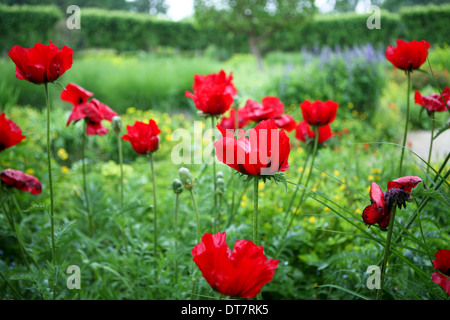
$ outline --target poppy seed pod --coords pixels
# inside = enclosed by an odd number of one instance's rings
[[[220,194],[224,194],[225,190],[225,182],[223,178],[219,178],[216,180],[217,188],[217,193]]]
[[[172,188],[175,194],[180,194],[183,190],[183,186],[182,182],[178,179],[174,179],[172,183]]]
[[[123,124],[120,116],[114,116],[112,120],[112,127],[114,131],[116,134],[120,134],[123,128]]]
[[[187,190],[192,190],[193,188],[193,182],[192,177],[190,172],[187,168],[183,167],[179,169],[179,173],[180,179],[184,186]]]
[[[223,172],[222,171],[218,171],[216,174],[216,179],[222,178],[223,180]]]

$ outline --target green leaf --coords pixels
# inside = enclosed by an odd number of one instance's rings
[[[436,200],[441,201],[450,207],[450,203],[443,193],[439,190],[440,189],[436,190],[434,188],[426,189],[422,183],[420,183],[412,190],[411,195],[411,196],[415,198],[418,197],[428,197]]]

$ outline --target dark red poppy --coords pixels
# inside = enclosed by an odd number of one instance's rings
[[[246,104],[244,108],[246,117],[249,121],[253,121],[258,122],[264,120],[274,119],[280,117],[284,112],[284,105],[279,98],[271,96],[267,96],[261,100],[261,104],[251,99],[247,100]]]
[[[296,138],[308,144],[312,143],[315,137],[315,133],[311,130],[310,126],[306,121],[302,121],[295,127],[296,133]],[[327,125],[319,127],[319,131],[318,144],[321,144],[333,137],[333,134],[329,125]]]
[[[336,117],[338,107],[339,107],[338,103],[331,100],[324,102],[317,100],[314,102],[310,102],[309,100],[305,100],[300,106],[302,111],[303,119],[305,121],[312,126],[324,126],[334,121]]]
[[[415,69],[419,69],[426,60],[428,55],[428,50],[431,44],[424,40],[420,41],[414,40],[410,42],[406,42],[398,38],[396,47],[389,45],[386,50],[386,56],[387,60],[391,62],[396,68],[403,70],[407,70],[411,71]]]
[[[62,92],[60,97],[64,101],[72,103],[74,107],[67,122],[67,127],[72,122],[76,122],[82,119],[87,121],[86,133],[89,135],[104,135],[108,133],[108,129],[104,127],[101,123],[102,120],[106,120],[111,122],[113,117],[118,115],[112,109],[95,98],[88,101],[89,98],[93,96],[93,93],[86,90],[76,84],[70,83],[66,87]]]
[[[422,96],[420,92],[418,91],[415,92],[415,103],[418,104],[427,109],[427,111],[430,115],[433,112],[442,112],[447,110],[447,106],[450,106],[450,87],[447,87],[443,90],[442,95],[434,93],[429,96]]]
[[[71,68],[73,60],[73,50],[65,46],[61,49],[60,49],[50,41],[50,45],[48,46],[41,43],[37,43],[31,48],[23,48],[18,45],[13,46],[8,54],[16,66],[15,74],[18,79],[22,79],[37,84],[52,82],[56,80]]]
[[[122,139],[130,142],[132,147],[137,153],[141,154],[145,154],[156,151],[159,146],[159,138],[158,136],[161,132],[154,120],[150,119],[148,124],[137,120],[133,126],[127,125],[127,134],[123,135]]]
[[[406,202],[410,201],[410,192],[423,180],[419,177],[415,176],[406,176],[390,181],[387,186],[387,191],[383,192],[381,188],[374,182],[372,182],[370,192],[371,204],[364,209],[362,216],[364,222],[370,226],[374,224],[378,224],[381,230],[385,231],[389,224],[391,210],[394,205],[401,209],[406,207]]]
[[[226,130],[219,125],[216,125],[223,137],[218,140],[214,143],[216,150],[215,154],[220,161],[243,174],[252,175],[272,175],[280,171],[282,172],[288,170],[289,166],[288,161],[290,150],[290,144],[289,139],[284,130],[279,130],[274,120],[263,120],[255,128],[248,130],[248,136],[243,136],[236,140],[234,136],[233,130]]]
[[[26,137],[22,134],[22,130],[11,120],[6,118],[5,113],[1,113],[0,116],[0,152],[6,149],[16,145],[22,141]]]
[[[435,255],[436,260],[432,260],[433,268],[439,270],[432,273],[432,281],[435,283],[440,285],[445,291],[450,296],[450,250],[443,249],[438,251]]]
[[[235,117],[236,113],[235,109],[230,109],[230,112],[228,117],[222,117],[222,119],[220,123],[221,127],[225,129],[229,129],[236,130],[235,125],[236,121]],[[238,128],[242,128],[247,125],[249,121],[246,117],[246,110],[242,108],[238,110]]]
[[[218,73],[210,74],[205,76],[201,75],[194,75],[193,93],[186,91],[185,94],[187,97],[192,98],[195,104],[196,108],[209,115],[220,115],[226,112],[231,106],[233,104],[234,98],[237,92],[232,82],[233,78],[231,73],[227,78],[224,70],[222,70]]]
[[[16,189],[29,192],[34,195],[40,194],[42,190],[42,186],[40,181],[36,177],[26,174],[21,171],[9,169],[5,169],[0,174],[2,183],[7,186],[16,188]]]
[[[283,114],[276,118],[275,117],[275,122],[278,128],[283,129],[289,132],[293,131],[296,128],[297,124],[295,120],[292,116],[285,114]]]
[[[192,250],[193,260],[201,271],[204,278],[213,289],[224,295],[232,297],[253,298],[260,292],[262,287],[273,279],[279,260],[267,259],[262,246],[256,246],[252,241],[242,240],[237,240],[232,252],[226,242],[226,232],[213,235],[209,233],[204,234],[200,243],[195,246]]]

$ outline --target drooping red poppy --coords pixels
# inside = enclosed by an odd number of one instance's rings
[[[289,132],[293,131],[296,128],[297,124],[295,120],[292,116],[285,114],[283,114],[276,118],[275,117],[275,122],[278,128],[283,129]]]
[[[150,119],[148,124],[137,120],[133,126],[127,125],[127,134],[122,135],[122,139],[131,143],[132,148],[139,154],[145,154],[156,151],[159,146],[159,138],[158,136],[161,132],[156,123],[153,119]]]
[[[442,96],[438,93],[434,93],[429,96],[422,96],[420,92],[418,91],[415,92],[415,103],[418,104],[427,109],[427,111],[430,115],[433,112],[442,112],[447,110],[447,106],[450,106],[450,87],[446,87],[442,92]]]
[[[264,254],[262,246],[256,246],[252,241],[242,240],[237,240],[232,252],[226,242],[226,232],[213,235],[209,233],[204,234],[200,243],[195,246],[192,250],[193,260],[201,271],[204,278],[213,289],[224,295],[232,297],[253,298],[260,292],[262,287],[273,279],[279,260],[269,259]]]
[[[0,152],[6,149],[16,145],[22,141],[26,137],[22,134],[22,130],[11,120],[6,118],[5,112],[0,115]]]
[[[284,105],[278,97],[268,96],[261,99],[261,104],[251,99],[247,100],[246,104],[244,108],[246,117],[249,121],[253,121],[258,122],[264,120],[274,119],[280,117],[284,112]]]
[[[315,138],[315,134],[311,129],[309,124],[305,121],[301,121],[295,128],[296,132],[296,138],[308,144],[313,142],[314,138]],[[321,144],[330,139],[334,136],[331,130],[330,125],[326,125],[324,126],[319,127],[319,131],[318,144]]]
[[[52,82],[56,80],[72,67],[73,59],[73,50],[65,46],[61,49],[60,49],[50,41],[50,45],[45,45],[41,43],[37,43],[31,48],[24,48],[18,45],[13,46],[8,54],[16,66],[15,74],[18,79],[22,79],[37,84]]]
[[[232,73],[227,77],[225,71],[222,70],[218,73],[210,74],[205,76],[201,75],[195,75],[193,87],[194,94],[188,91],[184,92],[187,97],[192,98],[197,109],[208,115],[216,116],[225,113],[230,108],[234,100],[234,96],[238,93],[232,81],[233,80]]]
[[[305,120],[309,125],[314,126],[324,126],[329,124],[335,120],[337,112],[339,106],[336,102],[329,100],[324,102],[317,100],[315,102],[311,102],[308,100],[306,100],[300,104],[304,122]]]
[[[436,259],[432,261],[433,268],[439,270],[432,273],[432,281],[435,283],[440,285],[445,291],[450,296],[450,250],[443,249],[438,251],[435,255]]]
[[[76,122],[84,118],[87,123],[86,134],[91,135],[104,135],[108,133],[108,129],[104,127],[101,123],[102,120],[112,121],[113,117],[118,115],[111,108],[94,98],[88,101],[94,94],[75,84],[71,83],[66,86],[66,88],[61,93],[60,99],[72,103],[74,107],[67,121],[67,127],[72,122]]]
[[[215,153],[219,161],[224,163],[243,174],[252,175],[272,175],[280,171],[281,172],[288,170],[289,166],[288,161],[290,150],[290,144],[289,139],[284,130],[279,130],[274,120],[263,120],[255,128],[248,130],[248,136],[243,136],[236,140],[232,130],[226,130],[219,125],[216,126],[222,134],[222,137],[214,143],[216,149]]]
[[[398,38],[396,47],[389,45],[386,50],[386,56],[387,60],[391,62],[396,68],[403,70],[407,70],[411,71],[417,69],[419,69],[426,60],[428,55],[428,50],[431,44],[424,40],[420,41],[414,40],[410,42],[406,42]]]
[[[387,186],[387,191],[383,192],[381,188],[374,182],[372,182],[370,192],[371,204],[364,209],[362,216],[364,222],[370,226],[374,224],[378,224],[381,230],[385,231],[389,224],[391,210],[393,206],[397,206],[399,209],[406,207],[406,202],[410,200],[410,192],[423,180],[419,177],[415,176],[406,176],[390,181]]]
[[[222,119],[220,123],[221,127],[225,129],[230,129],[235,130],[235,124],[236,118],[235,120],[236,113],[235,109],[230,109],[230,112],[228,117],[222,117]],[[240,109],[239,109],[237,113],[238,115],[238,129],[242,128],[248,124],[249,120],[245,116],[246,110],[242,108]]]
[[[1,180],[3,184],[9,187],[13,187],[19,190],[29,192],[34,195],[40,194],[42,191],[42,185],[40,181],[36,177],[26,174],[21,171],[9,169],[5,169],[0,174]]]

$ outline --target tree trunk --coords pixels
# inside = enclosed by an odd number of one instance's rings
[[[248,35],[250,52],[256,57],[259,71],[263,72],[263,67],[262,58],[259,46],[260,40],[259,38],[252,34]]]

